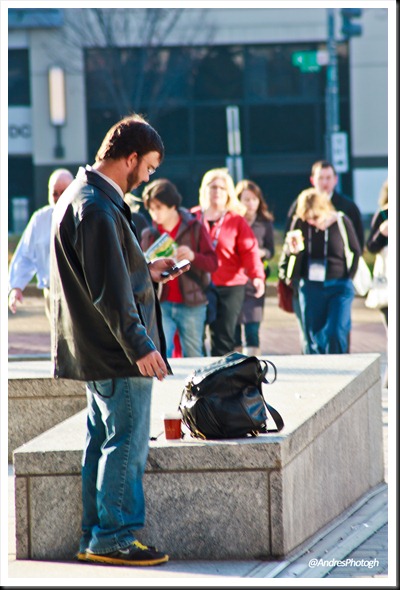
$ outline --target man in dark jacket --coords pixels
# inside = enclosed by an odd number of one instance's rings
[[[54,211],[51,246],[52,350],[55,377],[86,380],[88,407],[87,434],[82,466],[82,495],[83,509],[82,534],[77,559],[119,565],[154,565],[168,561],[168,556],[152,547],[143,546],[135,537],[135,531],[144,526],[144,498],[142,482],[148,451],[152,381],[154,377],[161,380],[171,371],[166,358],[160,311],[154,283],[162,281],[161,273],[174,265],[174,259],[160,259],[148,266],[139,244],[129,207],[124,201],[124,194],[148,180],[164,158],[164,146],[158,134],[141,116],[133,115],[120,121],[109,130],[96,156],[95,164],[79,170],[76,178],[58,201]]]
[[[337,192],[335,189],[338,179],[334,166],[328,161],[322,160],[314,163],[311,170],[310,182],[318,191],[327,193],[333,205],[337,211],[342,211],[352,222],[361,247],[361,251],[363,251],[364,245],[364,232],[361,214],[359,209],[353,200]],[[288,231],[290,226],[291,221],[297,206],[297,198],[292,204],[287,214],[286,231]]]

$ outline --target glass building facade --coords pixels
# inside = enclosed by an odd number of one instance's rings
[[[182,193],[185,207],[197,204],[199,187],[202,176],[209,168],[225,166],[228,154],[226,106],[238,105],[240,116],[241,142],[244,177],[252,179],[260,185],[278,224],[283,222],[289,205],[301,190],[309,186],[309,173],[313,162],[325,156],[325,111],[326,67],[318,67],[312,72],[303,72],[293,64],[293,55],[300,51],[317,51],[326,49],[323,44],[310,43],[292,44],[284,44],[187,47],[86,49],[85,59],[89,161],[93,160],[104,134],[114,122],[131,111],[142,113],[159,132],[165,144],[166,158],[157,175],[174,181]],[[348,46],[344,43],[338,45],[341,130],[349,132],[349,83]],[[342,189],[351,194],[350,175],[342,175]]]

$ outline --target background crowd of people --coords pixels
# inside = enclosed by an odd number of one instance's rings
[[[260,355],[260,327],[264,317],[266,282],[269,276],[269,262],[275,254],[274,233],[274,217],[259,186],[247,178],[236,184],[226,168],[217,168],[205,172],[199,190],[199,204],[189,209],[184,206],[185,200],[171,181],[161,177],[146,186],[141,198],[129,193],[125,195],[142,249],[146,251],[162,234],[168,234],[175,244],[174,257],[177,261],[189,259],[191,269],[175,280],[159,286],[159,293],[168,357],[177,356],[191,357],[207,355],[205,340],[209,335],[211,356],[220,356],[236,350],[252,355]],[[301,352],[305,354],[323,354],[346,353],[350,351],[351,309],[354,293],[352,281],[365,246],[373,254],[387,255],[388,233],[388,193],[387,180],[383,186],[366,242],[361,214],[355,202],[337,191],[338,178],[332,163],[320,159],[311,166],[310,185],[295,198],[287,213],[279,275],[291,286],[293,310],[298,322]],[[67,169],[56,169],[49,178],[49,205],[35,212],[21,238],[10,264],[9,273],[9,307],[14,314],[23,299],[23,290],[36,273],[38,289],[43,289],[46,302],[46,313],[49,313],[49,243],[52,212],[56,201],[74,177]],[[207,286],[215,285],[217,304],[213,322],[207,323]],[[339,229],[340,223],[345,229],[354,260],[350,266],[346,263],[345,247]],[[289,277],[285,274],[289,256],[297,258]],[[385,327],[388,321],[388,306],[381,308]],[[293,238],[296,234],[301,237],[297,243]]]

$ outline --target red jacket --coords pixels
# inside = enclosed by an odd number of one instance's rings
[[[191,264],[191,269],[189,273],[184,273],[177,278],[184,305],[193,306],[207,303],[207,297],[203,290],[196,281],[192,280],[190,272],[196,274],[201,281],[204,287],[210,282],[210,275],[217,267],[217,257],[211,243],[210,237],[203,224],[199,223],[198,219],[183,208],[179,208],[178,211],[181,218],[181,222],[175,240],[178,245],[185,245],[191,248],[195,255],[194,259]],[[159,235],[154,226],[151,228],[147,228],[143,230],[141,238],[141,245],[144,251],[152,244]],[[170,286],[168,282],[162,285],[161,293],[159,296],[162,302],[168,299]]]
[[[198,219],[202,220],[209,233],[218,257],[218,269],[212,273],[212,280],[216,286],[228,286],[243,285],[247,283],[248,279],[260,278],[265,279],[264,269],[259,254],[257,241],[251,228],[245,219],[240,215],[231,211],[227,211],[219,228],[218,223],[213,224],[211,228],[207,220],[203,219],[201,210],[198,206],[191,209]]]

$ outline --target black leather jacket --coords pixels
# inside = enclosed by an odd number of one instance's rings
[[[95,172],[80,168],[77,176],[59,200],[54,210],[51,246],[52,344],[52,353],[54,364],[54,376],[87,381],[126,376],[141,376],[135,361],[156,349],[160,351],[166,362],[166,351],[159,304],[149,270],[132,223],[129,208],[115,189]]]

